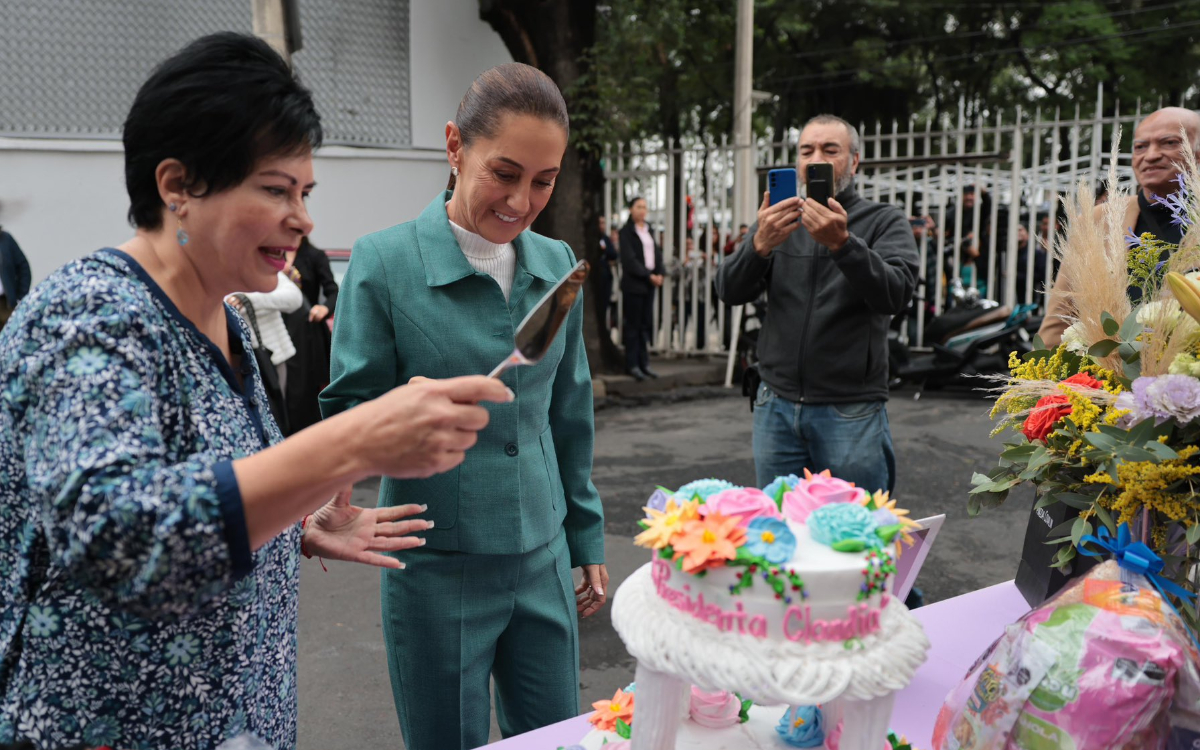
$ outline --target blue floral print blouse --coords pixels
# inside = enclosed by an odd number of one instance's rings
[[[246,392],[218,348],[192,325],[137,263],[119,251],[107,248],[56,271],[23,301],[0,336],[0,742],[28,740],[38,747],[73,745],[210,750],[227,738],[250,730],[277,748],[294,748],[296,729],[296,640],[299,528],[295,526],[252,554],[232,462],[283,439],[273,423],[242,320],[227,308],[233,350],[245,346],[240,369]]]

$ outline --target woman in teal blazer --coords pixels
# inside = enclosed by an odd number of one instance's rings
[[[593,440],[592,387],[582,334],[583,302],[577,301],[548,353],[537,365],[510,369],[502,378],[517,397],[509,404],[486,404],[492,418],[461,466],[444,474],[416,480],[382,479],[379,506],[417,502],[429,504],[427,545],[396,555],[408,568],[382,577],[382,614],[393,693],[408,750],[465,750],[487,744],[490,722],[489,676],[495,680],[498,724],[506,737],[578,715],[578,615],[589,616],[606,601],[602,505],[591,479]],[[320,395],[325,416],[337,413],[416,378],[488,372],[512,352],[517,325],[544,294],[576,264],[569,246],[527,230],[549,199],[567,141],[567,113],[561,94],[550,79],[532,67],[510,63],[485,72],[473,84],[446,130],[453,189],[437,195],[416,220],[363,237],[355,244],[340,294],[333,338],[330,386]],[[572,567],[584,568],[583,582],[573,586]]]

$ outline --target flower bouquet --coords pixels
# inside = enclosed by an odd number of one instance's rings
[[[1082,181],[1075,195],[1065,198],[1069,224],[1054,252],[1062,262],[1056,291],[1066,302],[1073,318],[1060,346],[1049,350],[1037,340],[1034,352],[1009,358],[1011,372],[996,388],[998,395],[992,415],[1000,420],[994,434],[1010,430],[1017,439],[1007,442],[997,467],[987,474],[974,474],[968,512],[1000,504],[1014,486],[1030,481],[1038,491],[1037,509],[1063,503],[1079,513],[1050,531],[1051,542],[1061,545],[1054,558],[1055,567],[1065,567],[1082,550],[1091,550],[1083,540],[1102,530],[1113,536],[1124,523],[1163,560],[1164,574],[1185,590],[1195,592],[1200,534],[1200,312],[1200,175],[1190,148],[1178,179],[1181,190],[1163,202],[1185,234],[1177,247],[1146,233],[1137,238],[1120,223],[1132,190],[1116,181],[1115,148],[1110,173],[1107,204],[1095,208],[1091,185]],[[1193,598],[1171,596],[1188,625],[1195,631],[1199,621]]]

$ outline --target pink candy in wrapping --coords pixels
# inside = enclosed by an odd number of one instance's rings
[[[1099,566],[1011,626],[972,668],[964,681],[949,695],[938,716],[933,739],[933,750],[1136,750],[1200,748],[1200,676],[1197,669],[1198,656],[1181,620],[1144,577],[1122,570],[1112,561]]]

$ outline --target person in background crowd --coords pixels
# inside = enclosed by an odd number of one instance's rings
[[[417,546],[428,522],[408,519],[421,505],[364,510],[349,504],[349,486],[372,475],[425,476],[454,469],[489,419],[479,401],[510,401],[503,384],[483,377],[407,385],[284,441],[269,412],[245,325],[222,300],[235,290],[272,291],[289,250],[313,229],[304,201],[315,185],[311,154],[322,142],[321,124],[310,95],[268,43],[247,35],[223,33],[198,39],[157,67],[137,93],[123,128],[125,174],[136,235],[118,247],[103,249],[54,272],[20,303],[0,339],[0,541],[0,743],[30,742],[41,749],[76,745],[209,750],[249,731],[277,750],[296,748],[298,560],[302,553],[393,568],[401,563],[383,554]]]
[[[601,308],[606,330],[611,330],[616,324],[616,308],[613,299],[613,288],[615,273],[615,266],[620,260],[616,244],[612,235],[608,232],[606,218],[602,215],[599,220],[599,225],[601,256],[601,262],[597,271],[600,275]]]
[[[286,402],[288,362],[295,356],[296,350],[283,319],[283,315],[298,310],[303,303],[303,296],[299,288],[289,276],[290,266],[285,266],[285,270],[279,273],[275,289],[269,292],[238,292],[227,296],[226,302],[250,321],[252,315],[254,322],[250,329],[252,347],[265,347],[270,353],[270,363],[275,369],[281,402],[277,408],[276,419],[285,437],[294,431],[288,427]],[[244,309],[243,301],[250,309]]]
[[[1156,197],[1172,195],[1180,189],[1176,179],[1179,173],[1175,165],[1183,160],[1185,136],[1195,151],[1200,151],[1200,114],[1184,108],[1168,107],[1150,113],[1134,130],[1132,168],[1140,190],[1129,198],[1124,208],[1122,227],[1136,236],[1149,233],[1168,243],[1177,244],[1182,240],[1183,228],[1173,223],[1169,209],[1156,201]],[[1064,281],[1061,268],[1047,301],[1047,311],[1039,333],[1044,343],[1051,348],[1058,346],[1069,323],[1072,311],[1068,296],[1072,290],[1061,285]],[[1041,236],[1049,240],[1050,219],[1047,215]],[[1072,263],[1070,256],[1061,259],[1064,264]],[[1105,210],[1097,206],[1096,212]]]
[[[991,228],[990,223],[991,199],[986,189],[977,190],[977,185],[965,185],[962,189],[961,224],[957,232],[954,226],[955,210],[953,205],[947,206],[946,217],[949,224],[947,228],[947,244],[956,243],[960,249],[960,275],[965,286],[975,285],[982,296],[987,296],[988,290],[992,288],[991,281],[987,276],[988,270]],[[975,215],[977,201],[979,216],[976,224]],[[995,273],[1000,274],[1002,269],[997,269]],[[970,270],[965,270],[969,264]]]
[[[31,283],[31,272],[27,259],[14,238],[0,226],[0,330],[2,330],[18,303],[28,294]]]
[[[743,223],[739,225],[737,236],[732,236],[726,244],[724,248],[724,254],[729,255],[744,241],[749,229],[748,225]]]
[[[488,743],[493,683],[497,724],[505,738],[573,717],[579,713],[579,617],[590,617],[605,604],[608,578],[604,560],[604,516],[600,498],[591,480],[594,433],[592,385],[583,336],[584,300],[580,297],[539,363],[509,370],[500,376],[516,392],[516,402],[491,407],[493,421],[461,467],[451,474],[416,481],[382,481],[380,507],[420,500],[429,504],[428,545],[400,556],[411,568],[402,575],[384,574],[381,591],[384,635],[396,709],[407,750],[468,750]],[[560,90],[546,74],[528,65],[510,63],[487,70],[475,79],[445,131],[451,180],[417,219],[358,239],[343,283],[335,325],[330,386],[320,395],[324,414],[333,415],[415,378],[487,371],[510,356],[517,324],[577,262],[571,247],[528,230],[551,198],[568,140],[569,116]],[[582,568],[579,584],[572,586],[573,567]]]
[[[629,204],[629,218],[620,231],[620,252],[622,268],[622,277],[624,341],[627,373],[639,381],[658,376],[649,366],[648,342],[653,338],[653,311],[655,291],[663,285],[665,272],[661,247],[654,239],[653,229],[646,220],[648,210],[645,198],[635,197]]]
[[[830,115],[820,115],[806,123],[799,140],[798,174],[804,175],[808,163],[827,162],[833,165],[836,197],[825,206],[811,197],[802,202],[796,196],[772,205],[765,191],[756,222],[739,248],[717,270],[717,290],[724,301],[739,305],[754,301],[765,288],[770,302],[758,341],[761,382],[754,405],[753,448],[759,487],[779,476],[826,470],[869,491],[894,488],[895,462],[886,410],[888,365],[887,332],[891,317],[908,308],[916,287],[918,259],[911,227],[899,207],[868,201],[855,193],[853,178],[859,163],[859,134],[846,120]]]
[[[304,298],[304,304],[297,310],[284,316],[288,332],[297,352],[287,363],[286,402],[289,429],[295,433],[321,420],[319,393],[328,384],[331,334],[329,325],[336,306],[338,287],[325,252],[315,247],[306,236],[302,241],[291,262]]]
[[[1027,227],[1023,224],[1018,225],[1017,245],[1016,293],[1019,300],[1023,300],[1029,277],[1029,243],[1030,237]],[[1044,301],[1047,256],[1047,250],[1041,243],[1035,240],[1033,251],[1033,297],[1028,301],[1036,303]]]

